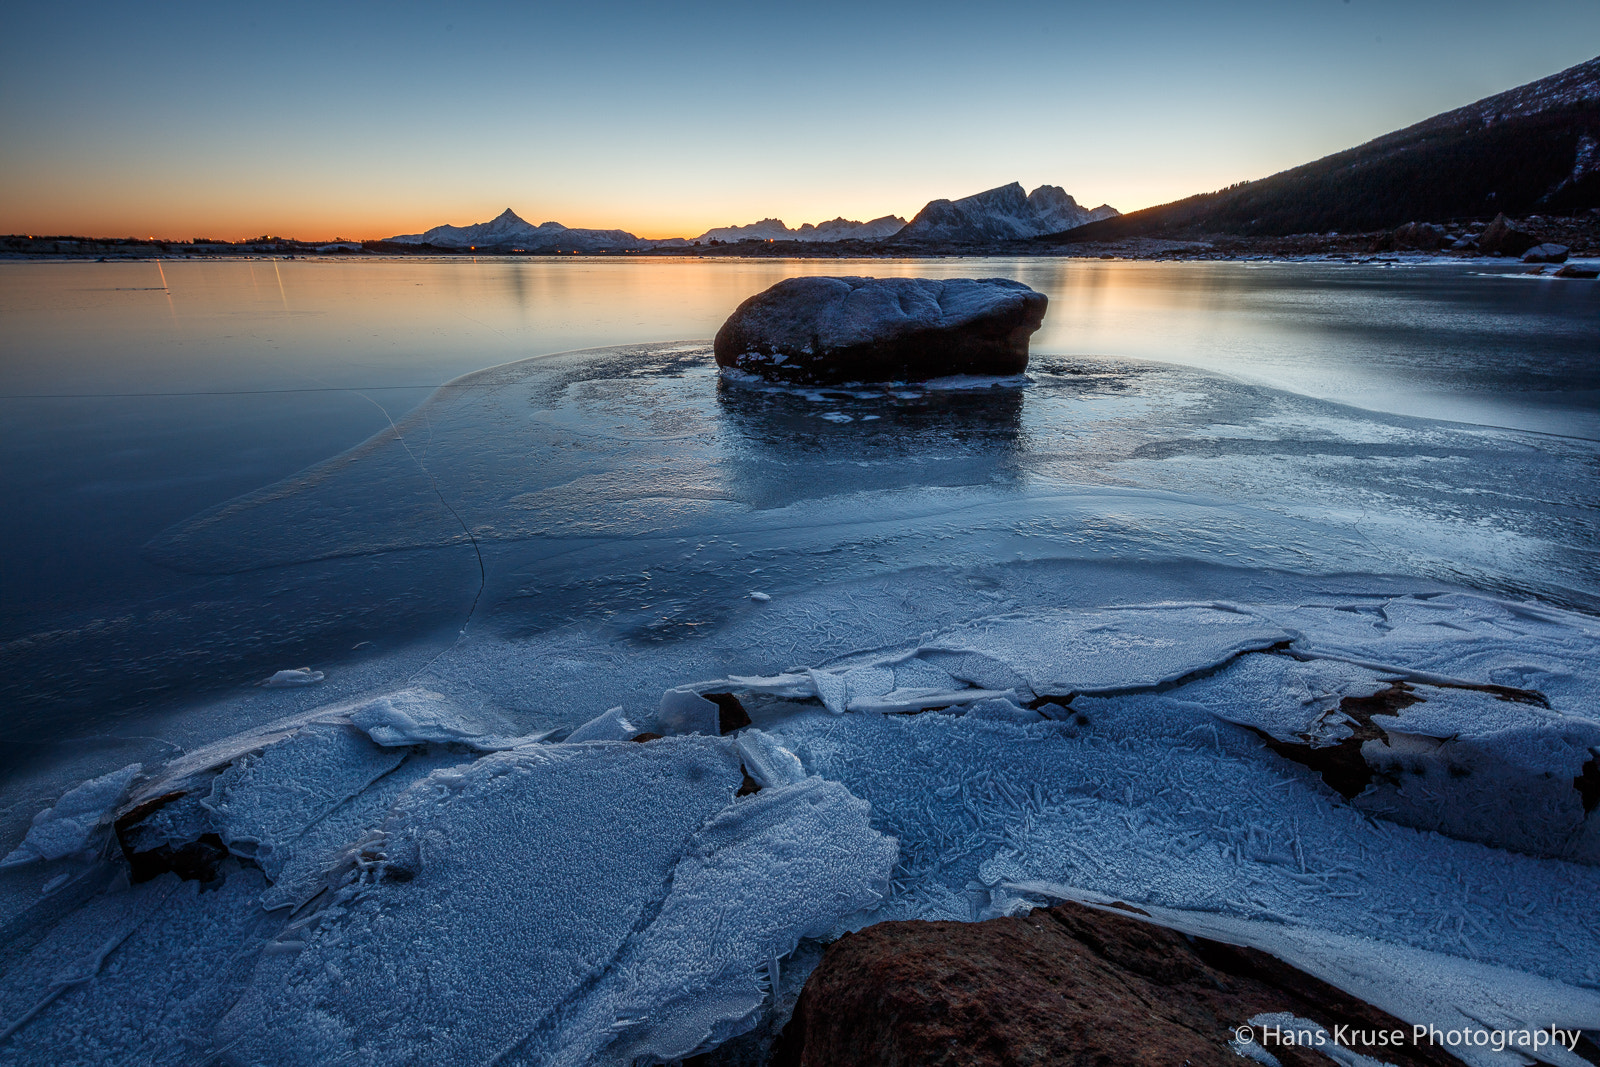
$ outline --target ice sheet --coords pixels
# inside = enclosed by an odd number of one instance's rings
[[[694,1046],[748,1025],[765,996],[757,977],[804,936],[819,936],[848,914],[875,903],[894,856],[893,843],[867,827],[865,807],[834,782],[804,781],[734,801],[742,776],[732,741],[686,735],[657,741],[523,746],[422,780],[398,800],[381,831],[354,856],[353,880],[300,931],[285,935],[292,951],[264,957],[250,990],[218,1031],[232,1063],[321,1063],[336,1049],[351,1050],[360,1062],[485,1061],[585,1062],[621,1032],[640,1047]],[[404,1010],[372,1014],[374,1003],[405,1005]]]

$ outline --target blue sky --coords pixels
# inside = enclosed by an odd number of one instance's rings
[[[959,196],[1014,180],[1061,185],[1084,202],[1129,210],[1281,170],[1590,58],[1600,50],[1600,4],[1587,0],[1522,3],[1326,0],[1224,3],[899,3],[275,4],[10,3],[0,18],[0,231],[239,237],[271,231],[308,237],[369,237],[489,218],[509,205],[531,221],[625,228],[646,236],[688,235],[773,214],[791,223],[915,213],[929,198]]]

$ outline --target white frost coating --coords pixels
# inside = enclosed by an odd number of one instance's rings
[[[317,684],[324,680],[324,672],[314,671],[309,668],[281,669],[259,684],[268,687],[299,687]]]
[[[429,1062],[588,1062],[617,1032],[650,1049],[736,1033],[764,996],[755,978],[802,937],[825,932],[848,915],[877,901],[894,858],[894,843],[869,827],[866,806],[836,784],[813,779],[734,801],[741,776],[732,741],[686,735],[643,745],[623,743],[523,747],[425,778],[398,800],[378,839],[362,849],[354,878],[288,948],[263,956],[251,988],[218,1030],[218,1045],[234,1063],[409,1062],[422,1055]],[[617,1020],[642,1003],[646,1012],[669,997],[673,1008],[633,1027]],[[375,1004],[405,1004],[405,1011],[374,1012]]]
[[[658,709],[655,726],[664,734],[703,734],[715,736],[720,734],[719,708],[715,703],[704,698],[690,688],[669,689],[663,693]]]
[[[65,794],[53,806],[37,813],[20,846],[0,860],[0,870],[37,862],[55,860],[85,853],[98,833],[108,826],[118,806],[126,795],[132,782],[142,770],[141,764],[132,764],[121,769],[82,783]]]
[[[1295,1033],[1293,1044],[1314,1049],[1343,1067],[1394,1067],[1387,1062],[1357,1053],[1338,1044],[1330,1033],[1320,1023],[1286,1012],[1259,1013],[1249,1019],[1250,1025],[1256,1027],[1273,1027]]]
[[[717,685],[788,698],[816,698],[834,715],[848,711],[890,713],[1000,699],[1023,703],[1038,695],[1156,686],[1217,665],[1244,651],[1265,649],[1293,636],[1281,626],[1231,605],[1173,604],[1083,612],[1057,611],[1020,612],[983,619],[941,634],[908,651],[857,658],[836,666],[763,677],[737,676],[696,687],[704,690]]]
[[[890,713],[966,704],[993,698],[1018,699],[1015,689],[987,690],[966,687],[942,670],[900,655],[858,667],[838,669],[818,668],[772,676],[734,676],[717,681],[698,683],[696,689],[732,688],[752,693],[795,699],[818,699],[831,713],[860,712]],[[908,678],[915,684],[904,684]]]
[[[1292,636],[1277,625],[1226,604],[1191,605],[1175,604],[1081,612],[1027,612],[995,617],[941,634],[918,649],[919,657],[976,686],[989,689],[1028,688],[1037,694],[1085,692],[1158,685],[1213,665],[1245,650],[1265,648]]]
[[[530,747],[485,757],[462,769],[425,778],[400,799],[356,879],[325,909],[299,955],[264,958],[250,990],[219,1028],[219,1044],[235,1064],[322,1064],[346,1054],[353,1063],[407,1062],[425,1048],[427,1062],[488,1062],[546,1023],[555,1025],[561,1005],[602,974],[659,898],[690,837],[731,800],[742,779],[730,745],[715,738],[681,737],[646,744],[618,743]],[[404,1005],[405,1011],[373,1013],[376,1004]]]
[[[610,709],[574,730],[565,740],[570,743],[594,741],[610,741],[629,740],[641,731],[626,717],[625,709],[620,705]]]
[[[1020,706],[1013,698],[1001,697],[992,697],[971,703],[967,707],[967,714],[978,720],[986,720],[1018,724],[1038,723],[1046,718],[1038,712]]]
[[[1397,672],[1398,676],[1490,683],[1536,690],[1546,695],[1556,711],[1600,722],[1600,660],[1594,653],[1600,642],[1600,619],[1543,605],[1510,602],[1464,592],[1443,595],[1397,597],[1384,600],[1257,608],[1262,616],[1306,632],[1299,646],[1318,656],[1341,657]]]
[[[769,735],[758,729],[749,728],[740,732],[733,741],[747,773],[763,788],[772,788],[796,783],[807,777],[804,768],[798,757]]]
[[[1314,748],[1338,743],[1352,734],[1351,723],[1340,710],[1340,701],[1347,697],[1366,698],[1388,687],[1389,679],[1371,670],[1338,661],[1301,661],[1285,656],[1244,656],[1208,678],[1199,679],[1182,687],[1180,698],[1225,721],[1252,727],[1283,741],[1309,741]],[[1250,693],[1250,699],[1240,700],[1240,693]]]
[[[1025,882],[1070,883],[1145,905],[1212,911],[1243,918],[1269,916],[1284,924],[1486,960],[1571,983],[1600,985],[1600,933],[1591,901],[1600,897],[1600,867],[1517,854],[1373,819],[1330,792],[1316,775],[1265,750],[1259,739],[1194,708],[1156,732],[1145,719],[1118,719],[1108,701],[1090,708],[1088,725],[1054,721],[1022,726],[952,715],[834,717],[818,710],[766,728],[815,774],[839,782],[873,806],[874,825],[901,840],[901,860],[884,918],[970,919],[1005,913],[1012,898],[1003,886]]]
[[[1216,730],[1216,720],[1250,727],[1296,749],[1337,746],[1365,727],[1343,711],[1343,700],[1368,698],[1403,680],[1416,703],[1370,723],[1384,734],[1360,748],[1371,778],[1354,802],[1365,811],[1398,823],[1535,854],[1600,864],[1600,823],[1584,807],[1593,800],[1578,787],[1600,755],[1600,727],[1587,694],[1600,691],[1600,675],[1591,664],[1600,649],[1600,627],[1584,616],[1455,593],[1437,597],[1400,597],[1299,607],[1174,603],[1075,611],[1029,611],[984,618],[925,639],[908,650],[845,657],[841,662],[764,678],[738,677],[702,684],[794,699],[817,698],[829,712],[906,712],[939,707],[982,708],[979,718],[1023,723],[1039,719],[1019,706],[1037,696],[1076,696],[1072,709],[1128,737],[1187,737],[1197,730]],[[1553,709],[1541,707],[1538,695],[1472,689],[1484,685],[1530,688],[1535,681],[1552,694]],[[1257,740],[1244,747],[1263,761],[1274,759]]]
[[[406,759],[404,751],[376,746],[362,733],[342,724],[313,724],[255,754],[242,756],[217,776],[203,805],[214,814],[217,832],[233,852],[255,858],[269,878],[274,877],[299,836]]]
[[[422,744],[458,744],[485,751],[511,747],[516,742],[485,731],[466,721],[462,711],[441,694],[424,689],[409,688],[378,697],[346,712],[347,720],[381,746],[408,746]]]
[[[1229,1047],[1239,1056],[1262,1064],[1266,1067],[1281,1067],[1281,1061],[1253,1041],[1249,1042],[1242,1042],[1236,1037],[1229,1040]]]
[[[843,919],[881,900],[897,855],[896,842],[870,827],[868,806],[837,784],[815,778],[767,790],[727,807],[694,836],[672,877],[672,890],[651,925],[631,943],[581,1011],[554,1038],[545,1055],[528,1057],[551,1065],[584,1065],[612,1031],[618,1036],[603,1058],[618,1063],[669,1061],[685,1057],[749,1029],[767,994],[772,960],[788,955],[803,937],[824,937]]]
[[[216,1062],[210,1027],[242,992],[266,926],[273,924],[254,903],[265,882],[257,870],[235,870],[218,883],[181,882],[170,874],[145,883],[95,896],[52,928],[28,952],[10,954],[0,973],[0,1034],[34,1008],[39,1009],[22,1027],[0,1040],[0,1063],[92,1065],[96,1067],[163,1067]]]

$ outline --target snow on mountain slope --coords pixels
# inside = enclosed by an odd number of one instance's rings
[[[1041,186],[1029,194],[1016,182],[956,200],[936,200],[929,203],[897,236],[908,240],[971,242],[1024,239],[1065,230],[1117,215],[1108,205],[1086,210],[1059,186]]]
[[[815,225],[806,222],[796,229],[789,228],[781,219],[768,218],[755,223],[714,228],[694,239],[696,243],[708,243],[713,240],[732,243],[744,240],[793,240],[811,242],[831,242],[849,239],[878,240],[899,232],[907,223],[903,218],[890,215],[862,223],[840,217]]]
[[[828,243],[846,240],[882,240],[899,234],[917,240],[985,241],[1018,239],[1058,232],[1119,214],[1108,205],[1086,210],[1059,186],[1041,186],[1028,195],[1017,182],[958,200],[934,200],[911,222],[890,214],[863,223],[841,217],[792,229],[779,219],[766,218],[754,223],[713,228],[693,239],[644,240],[627,231],[571,228],[552,221],[533,226],[509,208],[491,221],[464,226],[440,225],[423,232],[387,238],[394,243],[443,247],[535,251],[593,251],[629,248],[678,247],[693,243],[756,241],[794,241]]]
[[[437,226],[421,234],[398,235],[387,239],[395,243],[424,244],[455,248],[496,248],[517,246],[527,249],[560,249],[591,250],[632,247],[648,244],[629,232],[618,229],[605,230],[569,228],[551,220],[535,227],[508,208],[492,221],[460,227],[449,225]]]

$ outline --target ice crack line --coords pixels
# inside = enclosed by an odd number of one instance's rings
[[[412,450],[387,409],[365,393],[356,392],[371,403],[384,414],[396,439],[427,479],[432,490],[441,504],[455,519],[474,549],[480,572],[480,584],[458,635],[456,645],[465,635],[486,587],[486,570],[480,546],[474,534],[458,512],[444,496],[431,472]],[[442,650],[411,675],[412,679],[432,665],[447,650]]]

